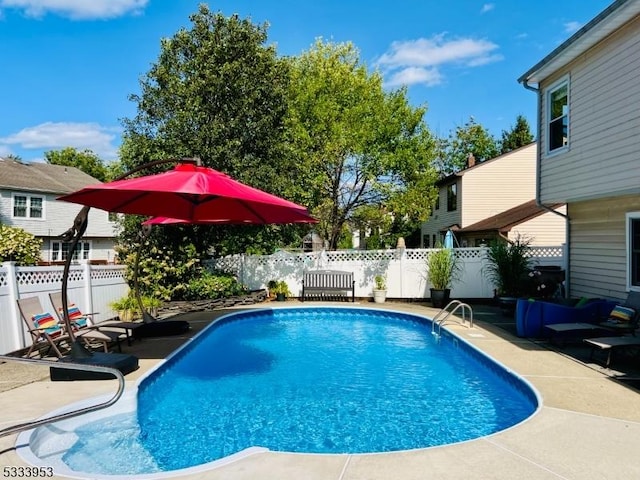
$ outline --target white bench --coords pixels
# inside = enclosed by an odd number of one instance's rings
[[[334,300],[348,298],[350,291],[352,302],[355,302],[355,282],[353,272],[325,270],[316,270],[303,273],[302,292],[302,302],[308,299],[321,300]]]

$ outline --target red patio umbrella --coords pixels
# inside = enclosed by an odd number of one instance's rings
[[[192,160],[184,159],[174,169],[163,173],[113,181],[89,186],[78,191],[58,198],[63,201],[71,202],[112,212],[153,216],[144,225],[181,223],[188,224],[263,224],[286,223],[317,223],[316,219],[310,216],[305,207],[244,184],[219,171],[199,165],[199,159]],[[137,266],[139,254],[138,248],[134,277],[135,289],[145,322],[155,320],[144,310],[137,286]]]
[[[250,223],[254,224],[316,222],[308,213],[304,207],[279,197],[249,186],[235,180],[223,173],[213,169],[188,163],[180,163],[174,169],[167,172],[87,186],[79,191],[59,197],[58,200],[66,201],[113,212],[154,216],[182,220],[186,223]]]
[[[312,217],[304,210],[291,209],[287,211],[284,210],[270,214],[270,222],[254,221],[250,219],[230,218],[216,218],[210,219],[202,218],[195,221],[191,220],[165,217],[153,217],[143,222],[143,225],[165,225],[188,224],[210,225],[217,224],[259,224],[268,223],[272,224],[283,223],[316,223],[319,221]]]

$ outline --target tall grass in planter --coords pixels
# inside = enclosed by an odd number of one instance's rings
[[[427,276],[428,280],[432,286],[430,289],[431,301],[434,307],[439,308],[443,308],[449,302],[450,296],[450,289],[453,283],[460,279],[461,267],[458,259],[453,249],[441,249],[431,252],[427,260]]]

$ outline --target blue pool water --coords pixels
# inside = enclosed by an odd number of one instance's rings
[[[228,316],[211,326],[139,385],[137,412],[99,420],[77,429],[78,441],[64,454],[63,461],[72,469],[92,473],[129,474],[173,470],[213,461],[255,445],[278,451],[317,453],[351,453],[382,452],[420,448],[469,440],[508,428],[530,416],[537,408],[537,399],[529,386],[462,341],[447,335],[436,341],[429,320],[407,314],[356,308],[320,307],[249,311]]]

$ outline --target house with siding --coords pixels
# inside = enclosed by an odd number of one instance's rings
[[[58,237],[73,225],[74,218],[83,206],[55,200],[61,195],[71,193],[91,184],[100,183],[96,179],[76,168],[35,162],[31,163],[24,163],[11,159],[0,159],[0,224],[21,228],[43,240],[41,255],[41,262],[63,263],[67,257],[69,244]],[[115,239],[116,218],[107,212],[97,209],[90,209],[87,230],[79,243],[74,258],[78,260],[86,260],[96,263],[113,263],[115,259],[114,243]]]
[[[447,231],[452,229],[459,247],[474,247],[500,237],[512,240],[520,235],[530,238],[532,245],[560,245],[565,243],[566,233],[564,216],[565,206],[561,204],[555,205],[550,209],[539,207],[535,202],[537,144],[535,142],[476,165],[471,156],[467,168],[439,180],[436,185],[440,190],[430,218],[421,228],[422,248],[431,248],[442,242]]]
[[[640,83],[637,78],[640,67],[640,0],[617,0],[520,77],[519,82],[536,93],[538,104],[538,145],[536,198],[543,206],[562,202],[567,204],[568,240],[568,264],[567,286],[570,296],[603,297],[623,300],[630,290],[640,290],[640,108]]]

